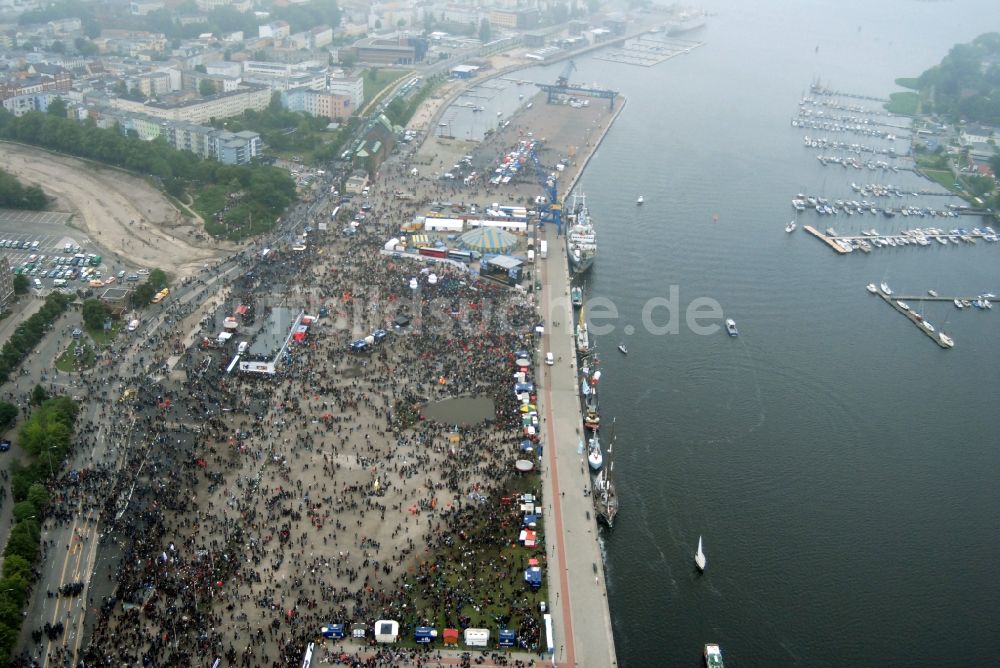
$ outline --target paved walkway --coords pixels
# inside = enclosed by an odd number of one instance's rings
[[[551,500],[546,541],[549,552],[549,588],[553,614],[556,662],[561,666],[608,667],[617,665],[601,556],[596,534],[598,530],[590,496],[590,478],[585,456],[578,451],[583,436],[573,327],[574,317],[569,295],[570,281],[562,237],[557,237],[555,225],[546,225],[540,236],[548,240],[549,258],[540,262],[542,279],[541,310],[546,324],[543,353],[552,352],[557,361],[553,366],[542,366],[540,400],[543,407],[545,458],[544,486],[546,497]]]

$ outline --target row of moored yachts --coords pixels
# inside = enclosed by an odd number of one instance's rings
[[[856,201],[852,200],[837,200],[831,201],[825,198],[799,194],[791,200],[793,208],[797,211],[804,211],[808,209],[813,209],[821,215],[836,215],[843,213],[847,215],[881,214],[888,218],[894,217],[898,214],[904,217],[931,217],[956,218],[961,215],[959,206],[949,204],[948,208],[937,209],[909,205],[896,208],[888,207],[881,207],[874,203],[867,200]]]

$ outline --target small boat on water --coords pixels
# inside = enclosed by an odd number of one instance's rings
[[[796,223],[795,221],[791,221],[786,225],[785,229],[785,233],[789,233],[793,232],[796,228]]]
[[[703,543],[702,538],[700,535],[699,538],[698,547],[695,556],[695,563],[697,567],[700,572],[704,572],[706,565],[706,559],[705,555],[703,551]]]
[[[732,319],[726,319],[725,323],[727,332],[730,336],[734,337],[738,335],[738,332],[735,321]]]
[[[880,285],[880,288],[883,293],[888,296],[893,294],[893,292],[886,282],[882,282]]]
[[[588,453],[587,457],[589,466],[595,472],[601,470],[603,463],[603,456],[598,436],[595,433],[588,442]]]
[[[878,290],[878,289],[874,283],[869,283],[866,287],[867,291],[868,291],[872,294],[877,294]]]
[[[581,288],[577,286],[571,289],[571,302],[574,307],[581,307],[583,303],[583,293]]]
[[[927,291],[929,296],[934,297],[938,297],[938,293],[934,290],[932,289],[930,289]]]
[[[627,355],[628,351],[626,346],[624,342],[618,345],[618,350],[622,353]]]
[[[953,302],[956,308],[960,309],[964,309],[964,304],[958,299],[954,299]]]
[[[939,341],[947,347],[950,348],[954,347],[954,340],[943,332],[940,332],[938,335]]]
[[[709,668],[724,668],[721,652],[721,647],[717,644],[706,644],[704,648],[704,655],[706,666]]]
[[[641,205],[644,203],[644,199],[643,195],[640,194],[637,199],[636,205]]]

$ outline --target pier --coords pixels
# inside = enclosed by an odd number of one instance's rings
[[[941,336],[942,332],[928,330],[928,326],[933,327],[933,325],[924,320],[922,316],[909,310],[898,304],[900,300],[905,301],[911,297],[899,297],[887,295],[880,291],[876,293],[885,303],[890,305],[894,310],[903,315],[915,325],[919,331],[923,333],[932,340],[940,347],[944,349],[952,348],[942,340]],[[942,301],[946,298],[938,297],[937,300]],[[928,300],[936,299],[928,296]]]
[[[845,254],[849,252],[836,243],[835,239],[824,234],[810,225],[802,226],[805,231],[819,239],[825,243],[836,252],[839,254]]]

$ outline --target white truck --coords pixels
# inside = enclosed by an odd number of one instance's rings
[[[540,259],[547,259],[547,240],[541,240],[539,244],[539,255]]]

